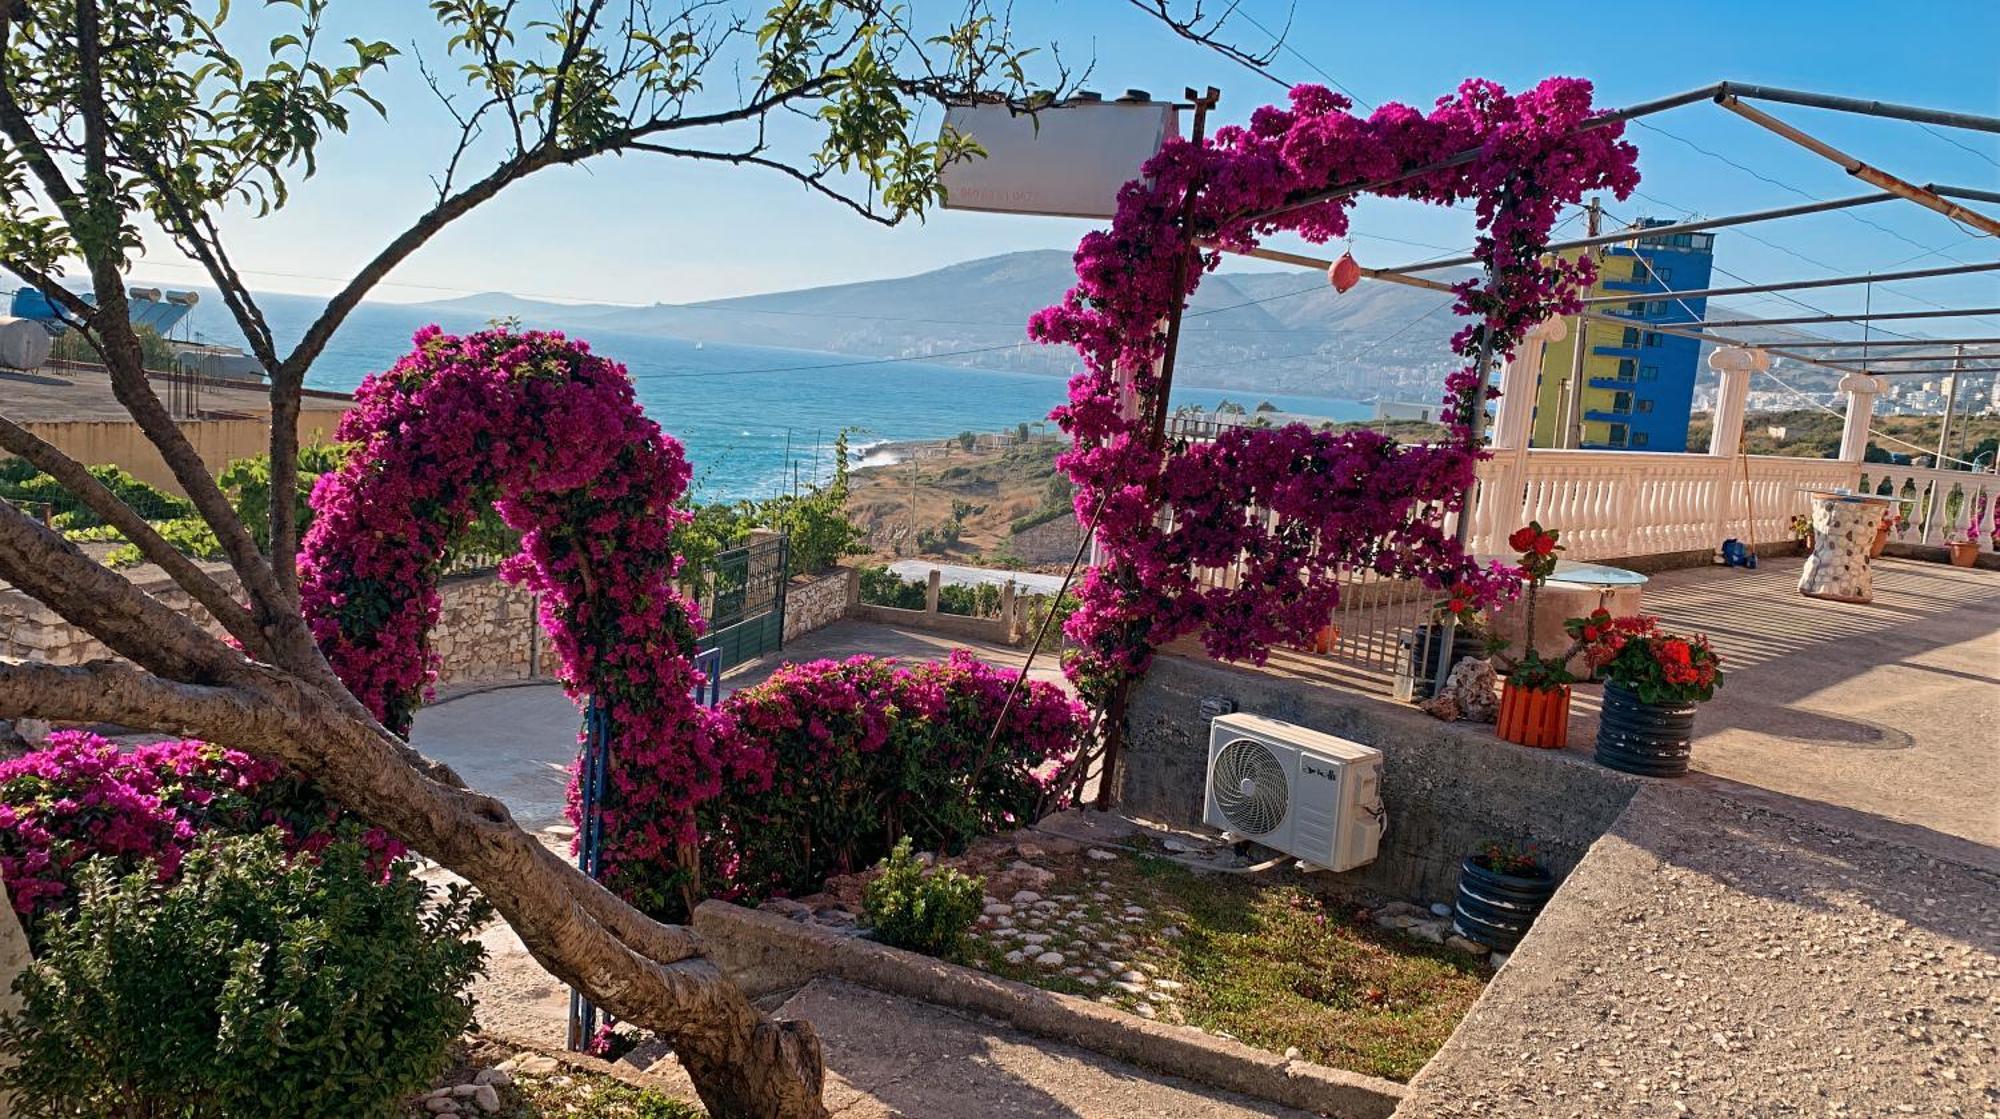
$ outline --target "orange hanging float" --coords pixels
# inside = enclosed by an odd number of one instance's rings
[[[1362,270],[1350,253],[1345,253],[1331,265],[1328,271],[1329,280],[1337,293],[1345,293],[1359,283],[1362,277]]]

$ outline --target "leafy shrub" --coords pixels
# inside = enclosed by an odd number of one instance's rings
[[[31,937],[41,930],[35,915],[75,903],[75,877],[81,862],[96,855],[112,861],[115,873],[127,873],[148,862],[163,876],[172,877],[200,833],[249,833],[277,826],[295,850],[315,850],[329,844],[339,832],[352,829],[375,853],[378,870],[404,850],[379,830],[362,831],[308,781],[278,765],[206,743],[188,741],[147,744],[126,752],[97,735],[71,730],[50,734],[46,748],[0,763],[0,872],[16,910],[29,919]]]
[[[1002,587],[991,584],[949,585],[940,587],[939,612],[972,617],[987,618],[999,617],[1002,601]]]
[[[483,949],[472,935],[489,911],[458,885],[439,896],[397,863],[384,878],[360,844],[338,841],[309,860],[289,856],[276,830],[255,836],[212,837],[192,850],[172,884],[161,884],[163,867],[146,863],[128,872],[116,860],[94,859],[82,871],[77,909],[51,915],[36,962],[21,978],[22,1011],[0,1019],[0,1043],[21,1061],[0,1075],[25,1117],[219,1117],[223,1119],[388,1119],[399,1114],[403,1099],[427,1086],[445,1066],[448,1045],[470,1024],[473,1004],[465,990],[483,967]]]
[[[863,900],[865,918],[881,940],[894,946],[945,959],[959,956],[968,930],[981,913],[984,882],[949,868],[927,869],[912,853],[911,840],[906,836],[899,840],[881,865],[882,873],[866,885]]]
[[[37,504],[48,506],[52,513],[52,525],[60,531],[89,528],[103,524],[101,519],[64,487],[23,460],[12,459],[0,471],[0,498],[18,505]],[[88,468],[91,475],[149,522],[196,516],[191,503],[139,480],[116,466],[103,465]]]
[[[198,560],[214,560],[224,558],[225,554],[209,525],[197,516],[158,521],[154,526],[166,543],[183,554]],[[123,544],[106,554],[105,563],[112,568],[135,566],[144,562],[144,557],[136,545]],[[114,533],[113,539],[124,539]]]
[[[884,657],[785,665],[763,683],[731,695],[722,706],[757,777],[729,785],[695,809],[701,875],[695,880],[673,859],[614,869],[606,883],[658,916],[679,920],[691,903],[707,896],[748,902],[813,891],[829,876],[870,866],[906,835],[926,850],[959,850],[976,837],[1035,818],[1056,799],[1087,722],[1082,708],[1052,683],[1030,682],[1015,699],[1003,724],[999,716],[1015,673],[992,669],[961,650],[946,661],[904,666]],[[628,805],[618,823],[622,828],[665,829],[675,826],[663,811],[654,816]]]
[[[860,601],[864,603],[906,609],[921,610],[925,608],[927,587],[925,583],[907,580],[883,566],[863,566],[858,569]]]

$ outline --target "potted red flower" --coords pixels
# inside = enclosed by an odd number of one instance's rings
[[[1508,543],[1519,555],[1519,568],[1526,588],[1523,651],[1518,658],[1501,658],[1508,672],[1503,686],[1496,731],[1503,740],[1532,747],[1559,748],[1566,746],[1572,677],[1566,667],[1569,655],[1553,660],[1542,657],[1534,644],[1538,591],[1555,570],[1562,547],[1556,532],[1544,529],[1538,522],[1531,522],[1509,536]]]
[[[1722,680],[1719,658],[1704,635],[1688,637],[1660,631],[1655,617],[1635,616],[1614,619],[1601,610],[1587,618],[1571,620],[1571,629],[1585,644],[1585,652],[1606,681],[1602,714],[1596,746],[1596,760],[1610,768],[1648,776],[1677,777],[1688,771],[1695,706],[1710,699]]]

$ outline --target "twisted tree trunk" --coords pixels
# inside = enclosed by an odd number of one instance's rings
[[[0,714],[68,722],[104,721],[192,736],[293,766],[349,808],[471,882],[509,923],[542,966],[624,1020],[656,1031],[671,1042],[713,1116],[812,1119],[823,1115],[821,1050],[811,1024],[770,1021],[707,959],[693,930],[656,923],[622,902],[519,828],[501,802],[463,787],[449,768],[422,759],[344,693],[330,694],[319,673],[250,660],[10,506],[0,503],[0,576],[130,659],[70,667],[0,661]]]

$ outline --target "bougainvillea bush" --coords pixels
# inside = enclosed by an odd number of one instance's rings
[[[75,877],[82,862],[96,855],[112,861],[115,873],[126,873],[149,861],[165,879],[176,874],[184,858],[205,833],[245,834],[276,828],[291,851],[317,852],[340,835],[352,835],[374,852],[378,870],[404,851],[382,831],[359,826],[307,781],[280,766],[234,751],[196,741],[159,742],[125,750],[90,732],[66,730],[51,734],[44,748],[0,764],[0,871],[16,911],[29,917],[75,904]]]
[[[414,349],[389,370],[365,379],[337,434],[357,445],[340,470],[321,479],[311,499],[316,513],[301,560],[303,608],[341,679],[391,728],[404,733],[436,669],[428,635],[439,614],[438,583],[446,548],[485,506],[521,535],[521,552],[502,563],[501,577],[539,596],[541,626],[550,635],[559,677],[573,698],[592,697],[610,719],[609,780],[603,811],[606,869],[672,863],[695,842],[694,806],[754,776],[755,755],[735,746],[726,716],[704,710],[690,697],[699,676],[692,659],[700,615],[674,584],[680,563],[670,539],[689,514],[677,506],[690,476],[682,447],[644,415],[624,367],[559,334],[496,329],[453,337],[432,326],[417,332]]]
[[[1528,329],[1549,316],[1576,310],[1576,292],[1593,278],[1589,259],[1544,256],[1559,210],[1594,189],[1625,197],[1637,183],[1636,152],[1613,121],[1582,129],[1594,115],[1589,82],[1558,77],[1515,95],[1490,82],[1471,79],[1427,113],[1392,102],[1359,119],[1346,99],[1317,85],[1293,88],[1289,107],[1259,108],[1247,127],[1224,127],[1200,144],[1172,138],[1122,192],[1111,229],[1086,235],[1076,252],[1077,286],[1029,323],[1035,340],[1075,346],[1085,363],[1053,417],[1075,441],[1058,463],[1074,482],[1076,515],[1096,522],[1101,561],[1090,573],[1067,633],[1083,647],[1072,675],[1095,698],[1143,673],[1158,645],[1198,629],[1212,654],[1259,661],[1273,645],[1302,640],[1329,616],[1342,570],[1359,569],[1465,590],[1483,607],[1512,595],[1516,582],[1512,569],[1480,566],[1443,530],[1444,516],[1459,509],[1482,452],[1470,420],[1487,398],[1485,357],[1505,359]],[[1467,364],[1446,380],[1448,439],[1435,446],[1401,446],[1379,433],[1240,428],[1196,446],[1154,447],[1149,434],[1164,395],[1158,370],[1166,345],[1160,324],[1220,260],[1219,248],[1240,251],[1283,229],[1318,243],[1344,235],[1355,194],[1305,204],[1322,191],[1366,185],[1375,194],[1443,204],[1473,201],[1480,231],[1473,250],[1488,275],[1456,284],[1457,312],[1473,319],[1452,341]],[[1204,571],[1241,562],[1239,579],[1203,579]]]
[[[734,693],[723,703],[746,754],[754,756],[751,779],[727,787],[697,808],[701,851],[699,881],[672,859],[610,867],[606,884],[655,913],[680,914],[691,900],[712,896],[745,901],[813,891],[830,875],[862,869],[888,854],[898,839],[908,837],[921,849],[958,850],[980,835],[1030,821],[1055,802],[1087,722],[1082,708],[1054,685],[1034,681],[1023,687],[1000,721],[1014,674],[996,670],[960,650],[945,661],[908,664],[869,656],[786,665],[757,686]]]

